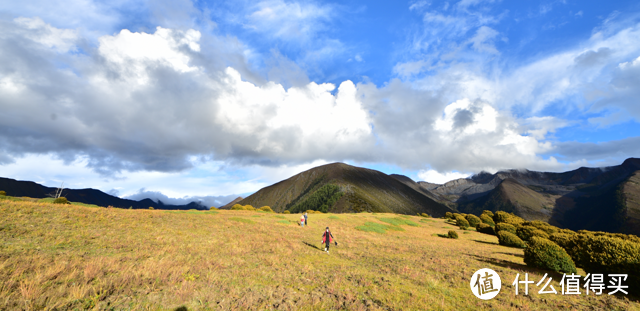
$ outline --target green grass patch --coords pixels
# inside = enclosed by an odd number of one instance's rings
[[[249,219],[242,218],[236,217],[231,217],[233,218],[229,218],[229,220],[250,224],[256,223],[255,222]]]
[[[363,226],[359,226],[355,228],[358,230],[365,231],[365,232],[369,232],[386,233],[387,230],[396,231],[406,231],[402,228],[397,226],[381,224],[379,223],[370,222],[366,222]]]
[[[410,220],[404,219],[397,217],[399,218],[379,218],[380,221],[388,223],[395,226],[405,225],[414,226],[416,227],[419,226],[417,223]]]
[[[328,219],[334,219],[339,220],[340,218],[336,216],[329,216]]]
[[[280,220],[278,221],[277,222],[277,223],[286,224],[290,224],[292,223],[288,220]]]
[[[277,215],[273,217],[281,219],[286,219],[286,217],[281,215]]]

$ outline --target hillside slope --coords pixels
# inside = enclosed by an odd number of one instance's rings
[[[352,166],[342,163],[332,163],[311,169],[275,184],[264,188],[238,203],[244,205],[249,204],[256,207],[267,205],[277,212],[291,209],[316,197],[314,194],[323,187],[330,184],[338,186],[342,196],[327,209],[333,212],[359,212],[363,211],[382,212],[390,212],[407,214],[424,213],[439,217],[452,210],[444,205],[439,203],[390,176],[378,171]]]

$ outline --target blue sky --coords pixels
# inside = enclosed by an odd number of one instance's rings
[[[58,186],[63,180],[68,188],[95,188],[123,197],[138,199],[149,197],[176,204],[200,199],[204,204],[219,206],[239,195],[246,195],[314,166],[338,161],[438,183],[480,172],[521,167],[541,171],[565,171],[584,166],[610,166],[640,154],[640,4],[636,1],[286,1],[102,1],[80,0],[3,2],[0,6],[0,110],[0,176]]]

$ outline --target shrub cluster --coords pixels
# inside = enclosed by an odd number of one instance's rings
[[[286,210],[282,213],[285,214],[290,214],[290,211],[288,210]]]
[[[6,196],[6,191],[0,191],[0,196]]]
[[[495,227],[495,232],[497,233],[501,231],[505,231],[510,233],[516,235],[517,232],[516,227],[510,224],[506,223],[498,223]]]
[[[445,215],[445,219],[454,219],[453,215],[454,214],[450,212],[446,212]]]
[[[549,239],[549,234],[533,226],[519,226],[516,230],[516,235],[521,239],[527,242],[534,236],[543,237],[541,238]]]
[[[231,210],[243,210],[254,211],[256,210],[253,206],[249,205],[244,205],[236,204],[231,207]]]
[[[53,203],[56,204],[70,204],[70,203],[67,199],[66,197],[61,197],[54,199]]]
[[[478,223],[476,227],[476,231],[479,232],[487,234],[495,235],[495,232],[493,227],[485,223]]]
[[[574,262],[564,249],[548,239],[536,236],[532,236],[527,247],[524,252],[524,260],[526,264],[531,266],[563,273],[577,273],[576,267]]]
[[[475,227],[480,223],[482,222],[480,218],[472,214],[467,214],[465,217],[471,227]]]
[[[421,216],[426,218],[430,218],[431,216],[426,213],[419,213],[418,216]]]
[[[456,231],[452,230],[449,230],[448,233],[448,238],[457,239],[458,239],[458,235]]]
[[[273,213],[274,212],[271,208],[270,206],[262,206],[264,207],[260,207],[258,210],[262,211],[267,212]]]
[[[456,225],[462,229],[467,229],[470,225],[468,221],[463,217],[461,215],[457,215],[459,216],[456,216]]]
[[[491,218],[495,217],[494,216],[494,213],[493,212],[488,210],[484,210],[481,215],[482,217],[482,215],[486,215]]]
[[[502,245],[521,248],[525,248],[526,244],[518,237],[514,234],[511,233],[507,231],[498,231],[497,234],[499,240],[499,244]]]
[[[495,227],[495,223],[492,218],[492,216],[490,216],[487,214],[483,214],[478,218],[484,223],[491,226],[491,227]]]
[[[511,224],[515,226],[521,224],[526,221],[520,217],[513,214],[502,211],[498,211],[493,215],[493,220],[496,224],[501,223],[507,223]]]

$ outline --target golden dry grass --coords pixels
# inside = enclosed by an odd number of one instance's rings
[[[545,272],[524,266],[522,250],[497,245],[497,237],[471,231],[462,231],[441,219],[424,219],[416,216],[403,218],[419,224],[419,226],[402,225],[403,231],[388,230],[383,234],[354,229],[368,222],[380,222],[379,218],[397,218],[390,214],[340,214],[337,219],[330,214],[309,214],[309,225],[302,228],[294,224],[301,216],[243,211],[191,212],[111,209],[21,201],[0,200],[0,310],[139,309],[167,310],[182,306],[192,309],[253,310],[484,310],[529,310],[640,309],[638,301],[622,296],[585,296],[539,295],[533,286],[529,296],[516,295],[511,285],[516,274],[529,273],[530,279],[539,280]],[[497,297],[488,301],[479,300],[470,292],[469,283],[472,273],[484,267],[496,270],[503,279],[503,289]],[[339,245],[332,245],[329,255],[320,249],[321,233],[326,226],[330,227]],[[457,240],[437,237],[453,228],[461,237]],[[559,276],[554,274],[554,287],[559,290]]]

